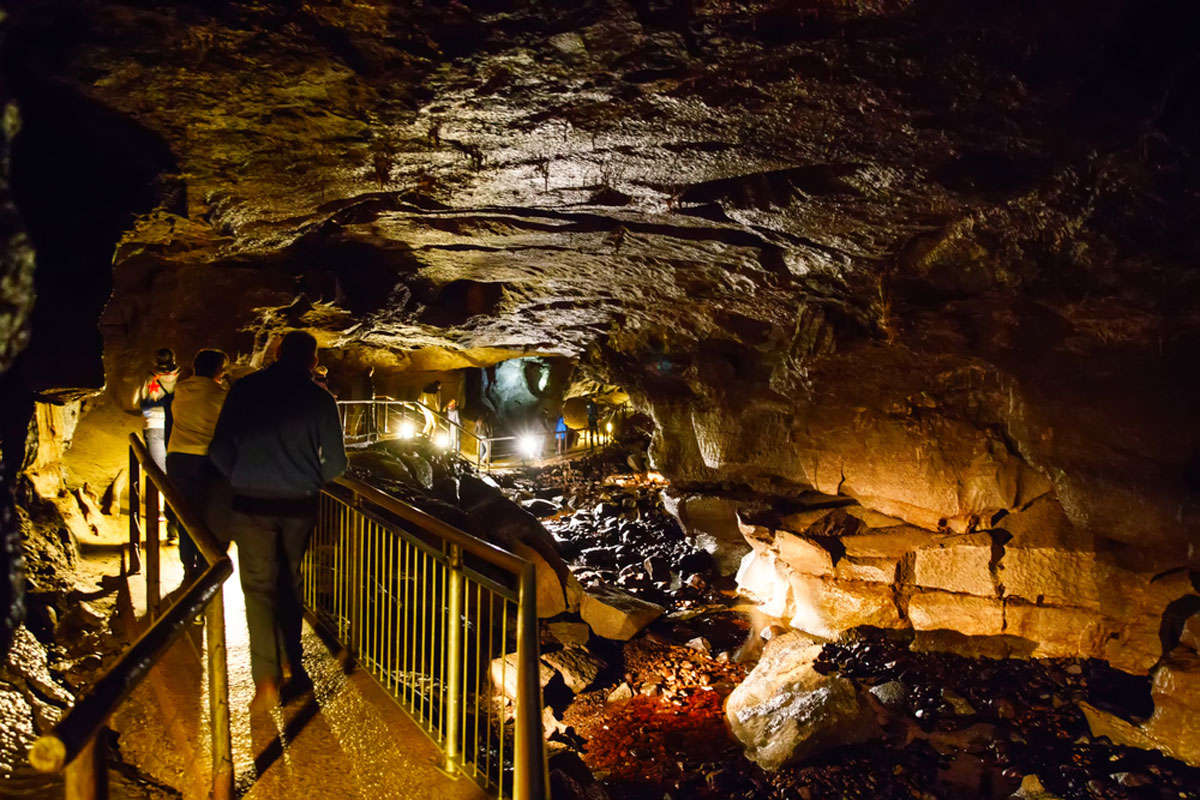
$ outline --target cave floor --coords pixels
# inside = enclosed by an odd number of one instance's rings
[[[346,670],[344,663],[308,623],[304,630],[305,666],[315,682],[315,690],[268,714],[249,714],[248,707],[254,688],[250,673],[248,640],[241,589],[235,574],[224,586],[236,794],[247,800],[311,797],[473,800],[484,796],[470,780],[449,780],[436,766],[440,751],[363,670]],[[208,798],[209,771],[206,681],[203,658],[203,627],[197,624],[176,643],[161,663],[121,707],[110,723],[117,734],[121,759],[154,782],[176,788],[184,798]],[[162,550],[162,585],[171,588],[181,583],[182,571],[174,546]],[[145,582],[142,574],[130,577],[128,599],[139,621],[145,613]]]

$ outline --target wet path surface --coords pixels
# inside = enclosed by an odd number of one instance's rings
[[[485,796],[470,780],[453,780],[438,770],[439,750],[363,670],[346,672],[343,662],[306,622],[304,633],[304,660],[316,689],[271,713],[250,714],[248,708],[254,689],[250,674],[248,640],[241,592],[236,573],[225,585],[225,600],[236,795],[251,800],[318,798],[360,798],[474,800]],[[112,721],[122,759],[163,785],[173,787],[189,798],[208,798],[210,770],[207,683],[203,654],[203,626],[197,625],[177,643],[162,663],[125,703]],[[182,575],[173,548],[163,553],[163,587],[176,587]],[[144,576],[131,579],[133,611],[144,614]]]

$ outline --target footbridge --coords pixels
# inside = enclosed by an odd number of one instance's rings
[[[144,576],[144,630],[52,729],[36,741],[28,757],[37,770],[64,775],[67,800],[108,797],[107,727],[129,710],[144,683],[155,685],[157,710],[166,712],[170,696],[190,697],[196,712],[146,724],[136,736],[122,730],[121,752],[156,748],[176,753],[185,785],[173,787],[187,798],[327,796],[424,800],[491,797],[533,800],[549,796],[542,736],[534,572],[531,563],[360,482],[342,478],[322,492],[317,525],[303,564],[303,593],[306,606],[305,665],[317,684],[315,691],[257,719],[245,709],[250,691],[249,658],[233,557],[152,461],[137,436],[130,437],[128,574]],[[161,514],[168,509],[194,539],[208,566],[198,578],[163,599],[164,560],[159,548]],[[191,640],[191,657],[180,658],[175,643]]]

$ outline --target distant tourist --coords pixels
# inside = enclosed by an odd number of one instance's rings
[[[448,421],[450,445],[452,452],[458,453],[460,449],[461,439],[461,414],[455,399],[450,399],[444,410],[445,415]]]
[[[209,447],[228,391],[223,384],[227,361],[226,353],[215,349],[205,349],[198,352],[193,361],[193,376],[178,383],[172,404],[174,424],[167,449],[167,472],[194,513],[212,527],[210,510],[213,487],[220,478],[208,457]],[[180,536],[179,552],[185,573],[185,580],[190,580],[200,573],[204,565],[198,549],[185,528]]]
[[[490,465],[492,443],[490,440],[493,435],[493,430],[490,411],[483,409],[474,424],[473,431],[477,441],[478,462],[482,465]]]
[[[151,460],[161,471],[166,472],[167,443],[172,431],[172,402],[178,376],[178,369],[173,351],[169,348],[161,348],[156,352],[154,367],[147,378],[135,393],[134,403],[141,411],[144,421],[144,440]],[[170,509],[165,508],[167,541],[172,543],[177,537],[177,521]]]
[[[432,438],[436,431],[437,424],[435,411],[441,408],[440,400],[441,394],[441,383],[438,379],[424,387],[420,396],[421,412],[424,418],[424,425],[420,434],[428,438]]]
[[[593,447],[597,444],[599,435],[598,426],[598,407],[594,398],[588,397],[586,408],[588,439],[588,446]]]
[[[557,420],[555,429],[556,443],[556,453],[560,455],[564,454],[568,448],[568,444],[569,430],[564,416],[560,415]]]
[[[144,419],[144,438],[152,461],[162,470],[166,469],[166,446],[171,427],[171,404],[178,377],[178,369],[173,351],[169,348],[162,348],[156,352],[154,366],[149,375],[135,393],[134,403],[140,410]]]
[[[332,396],[312,381],[312,371],[317,363],[317,341],[307,332],[292,331],[282,339],[275,364],[238,381],[232,388],[222,410],[209,452],[215,466],[231,480],[233,491],[231,529],[236,542],[250,638],[251,669],[256,688],[251,710],[265,710],[279,704],[281,685],[287,694],[297,694],[312,687],[301,661],[302,606],[300,568],[307,542],[314,529],[321,487],[344,472],[346,459],[337,407]]]

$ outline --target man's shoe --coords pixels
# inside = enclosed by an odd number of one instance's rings
[[[275,679],[268,678],[256,683],[256,692],[250,704],[250,712],[268,712],[280,705],[280,694],[278,685]]]
[[[280,692],[282,702],[286,704],[312,691],[314,687],[314,683],[307,672],[303,671],[298,674],[292,676],[284,682]]]

